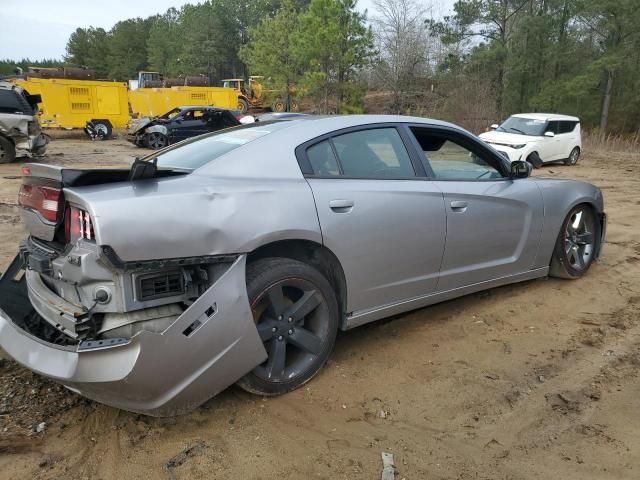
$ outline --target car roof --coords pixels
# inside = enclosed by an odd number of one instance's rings
[[[578,117],[560,114],[542,113],[521,113],[512,115],[512,116],[516,117],[523,118],[548,121],[549,120],[557,120],[580,121]]]
[[[446,127],[469,135],[473,135],[457,125],[442,121],[418,117],[391,115],[335,115],[321,116],[310,115],[293,117],[286,119],[252,123],[250,128],[266,130],[268,134],[260,136],[227,153],[215,161],[206,164],[196,170],[196,174],[241,178],[252,177],[263,179],[272,178],[300,178],[301,173],[293,152],[298,146],[327,134],[340,135],[339,131],[353,127],[364,127],[379,128],[385,124],[417,124],[428,126]],[[277,125],[277,128],[270,132],[269,125]],[[225,157],[230,161],[219,161]],[[259,163],[254,159],[260,159]]]
[[[229,110],[227,109],[213,106],[201,105],[187,105],[185,106],[181,106],[177,107],[178,109],[182,111],[195,110],[216,110],[220,111],[225,110]]]

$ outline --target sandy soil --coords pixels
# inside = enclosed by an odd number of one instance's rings
[[[372,324],[339,336],[333,357],[318,377],[303,388],[280,398],[263,399],[232,387],[191,414],[171,419],[147,418],[86,401],[6,361],[0,361],[0,478],[74,479],[173,478],[283,478],[380,479],[382,451],[394,453],[398,479],[636,479],[640,477],[640,377],[640,154],[586,152],[577,167],[551,166],[535,173],[589,180],[603,189],[609,218],[608,240],[601,260],[579,281],[543,279],[491,290]],[[142,153],[122,140],[96,143],[70,135],[53,140],[46,161],[77,165],[114,165]],[[15,206],[21,165],[0,165],[0,266],[11,260],[23,233]]]

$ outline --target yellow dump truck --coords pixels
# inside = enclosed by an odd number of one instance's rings
[[[125,128],[129,121],[128,91],[127,83],[121,82],[94,80],[61,78],[40,78],[27,75],[23,78],[18,78],[11,80],[32,95],[40,95],[42,99],[40,121],[42,128],[60,128],[65,129],[84,128],[89,121],[93,122],[94,127],[101,132],[104,138],[110,138],[113,128]]]
[[[173,87],[147,88],[139,88],[129,91],[129,101],[133,117],[153,117],[161,115],[179,106],[199,105],[233,109],[238,105],[236,90],[231,88],[200,86],[175,86]]]

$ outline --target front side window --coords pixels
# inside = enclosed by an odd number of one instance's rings
[[[409,155],[399,134],[395,127],[356,131],[333,137],[332,141],[344,176],[358,178],[403,178],[414,177],[415,173]]]
[[[186,111],[182,117],[182,120],[185,121],[202,120],[204,116],[204,112],[201,110],[188,110],[190,111]]]
[[[424,160],[431,168],[435,179],[448,180],[461,180],[466,181],[502,178],[502,174],[480,156],[465,147],[441,134],[418,128],[411,128],[424,154]]]
[[[554,134],[558,134],[560,133],[559,124],[561,122],[555,121],[550,121],[548,124],[547,129],[546,127],[545,132],[553,132]]]

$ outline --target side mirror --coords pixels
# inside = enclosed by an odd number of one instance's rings
[[[519,160],[511,162],[510,173],[510,178],[514,179],[515,178],[526,178],[530,176],[532,169],[532,165],[526,161]]]
[[[497,124],[493,124],[489,127],[493,130],[497,129],[500,126]]]
[[[551,138],[555,137],[555,133],[550,131],[548,131],[544,133],[544,136],[547,137]]]

